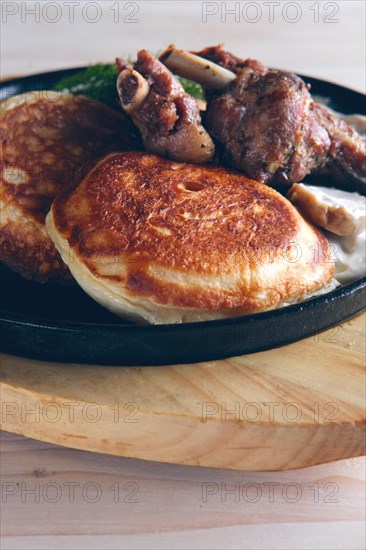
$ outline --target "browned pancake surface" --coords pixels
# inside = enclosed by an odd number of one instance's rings
[[[41,281],[70,278],[70,274],[44,229],[44,222],[53,200],[61,190],[81,179],[101,156],[112,151],[139,148],[139,142],[132,124],[122,115],[103,105],[85,98],[45,91],[28,93],[1,103],[0,133],[1,147],[0,172],[0,195],[2,214],[0,226],[0,251],[2,260],[25,277]]]
[[[329,250],[325,237],[306,223],[289,202],[272,189],[230,171],[212,167],[175,163],[159,157],[135,152],[107,156],[76,189],[71,189],[58,197],[52,208],[54,225],[60,237],[68,242],[72,250],[93,275],[111,285],[117,291],[122,287],[132,296],[144,296],[160,304],[169,304],[179,307],[214,309],[231,308],[262,309],[287,297],[318,288],[332,279],[333,265],[324,263]],[[294,243],[300,243],[303,247],[318,242],[320,252],[317,259],[303,259],[300,266],[290,262],[279,274],[273,269],[285,254],[291,256]],[[301,269],[308,269],[311,280],[313,267],[315,275],[309,284],[309,276],[301,280]],[[258,296],[263,289],[264,293],[262,303]],[[306,258],[313,257],[307,249]]]

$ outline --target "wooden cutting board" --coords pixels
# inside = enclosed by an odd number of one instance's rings
[[[156,367],[107,367],[48,363],[5,355],[1,356],[2,428],[7,431],[70,447],[103,453],[173,463],[242,470],[282,470],[299,468],[343,458],[354,457],[365,453],[365,343],[366,313],[341,325],[312,337],[278,349],[230,359],[197,364]]]

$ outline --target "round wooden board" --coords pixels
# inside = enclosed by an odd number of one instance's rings
[[[2,354],[1,399],[2,428],[7,431],[70,447],[103,453],[180,464],[244,470],[283,470],[303,467],[344,458],[365,454],[365,343],[366,313],[348,322],[315,336],[278,349],[230,359],[197,364],[156,367],[109,367],[46,363]]]

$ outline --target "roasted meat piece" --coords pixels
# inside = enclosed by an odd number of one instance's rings
[[[293,73],[266,69],[260,62],[250,59],[241,59],[226,51],[220,45],[207,48],[190,56],[188,65],[184,67],[186,53],[169,46],[170,56],[164,55],[164,62],[169,67],[175,65],[184,70],[184,76],[190,78],[189,72],[185,68],[192,70],[192,80],[197,73],[193,68],[195,56],[197,67],[202,68],[202,58],[210,64],[210,71],[214,71],[213,64],[225,70],[225,80],[220,88],[220,70],[216,71],[216,83],[205,84],[204,76],[200,82],[205,88],[208,102],[205,121],[205,127],[216,143],[220,159],[223,163],[242,171],[248,176],[268,185],[288,185],[301,180],[309,174],[326,175],[337,175],[349,181],[366,182],[366,153],[365,142],[362,137],[342,120],[323,107],[314,102],[304,81]],[[232,80],[227,75],[228,71],[232,72]],[[177,62],[180,55],[182,63]]]
[[[340,177],[350,177],[358,182],[366,183],[366,141],[354,129],[343,120],[322,106],[314,103],[314,107],[319,125],[323,127],[327,132],[329,136],[331,144],[324,164],[320,164],[315,172],[319,172],[319,175],[327,174]]]
[[[220,145],[222,162],[242,171],[251,178],[266,184],[287,184],[301,180],[314,169],[324,162],[331,144],[328,133],[318,122],[313,110],[313,103],[304,82],[294,74],[277,71],[267,71],[264,75],[246,67],[239,73],[237,78],[225,93],[210,100],[206,118],[206,127],[210,134]]]
[[[221,95],[213,95],[209,101],[206,120],[206,127],[210,134],[220,145],[224,162],[244,172],[250,177],[267,184],[291,184],[312,173],[323,174],[337,173],[359,181],[366,181],[366,153],[365,142],[350,126],[323,107],[314,102],[304,81],[293,73],[276,70],[266,70],[261,63],[251,60],[241,60],[218,46],[204,49],[196,54],[235,72],[237,77]]]
[[[137,62],[133,66],[117,58],[118,77],[117,87],[122,106],[131,117],[133,121],[140,131],[145,146],[148,151],[178,161],[186,161],[196,163],[204,163],[210,161],[214,153],[214,145],[209,135],[202,125],[198,104],[195,99],[185,92],[181,84],[163,64],[146,50],[141,50],[138,54]]]

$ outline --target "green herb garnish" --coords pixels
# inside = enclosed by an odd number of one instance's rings
[[[116,84],[117,72],[115,64],[95,64],[69,77],[62,79],[54,85],[52,89],[56,91],[65,91],[77,95],[84,95],[90,98],[101,102],[115,108],[119,108],[119,100],[116,88]],[[204,100],[204,95],[202,87],[198,84],[185,78],[177,77],[187,93],[200,100]]]
[[[204,100],[205,99],[204,92],[202,86],[188,79],[178,76],[177,77],[178,79],[181,83],[186,92],[195,98],[200,100]]]
[[[119,100],[116,86],[117,70],[115,64],[95,64],[69,77],[62,79],[53,86],[53,90],[58,91],[66,91],[76,95],[83,95],[106,104],[114,108],[118,108],[119,104]]]

